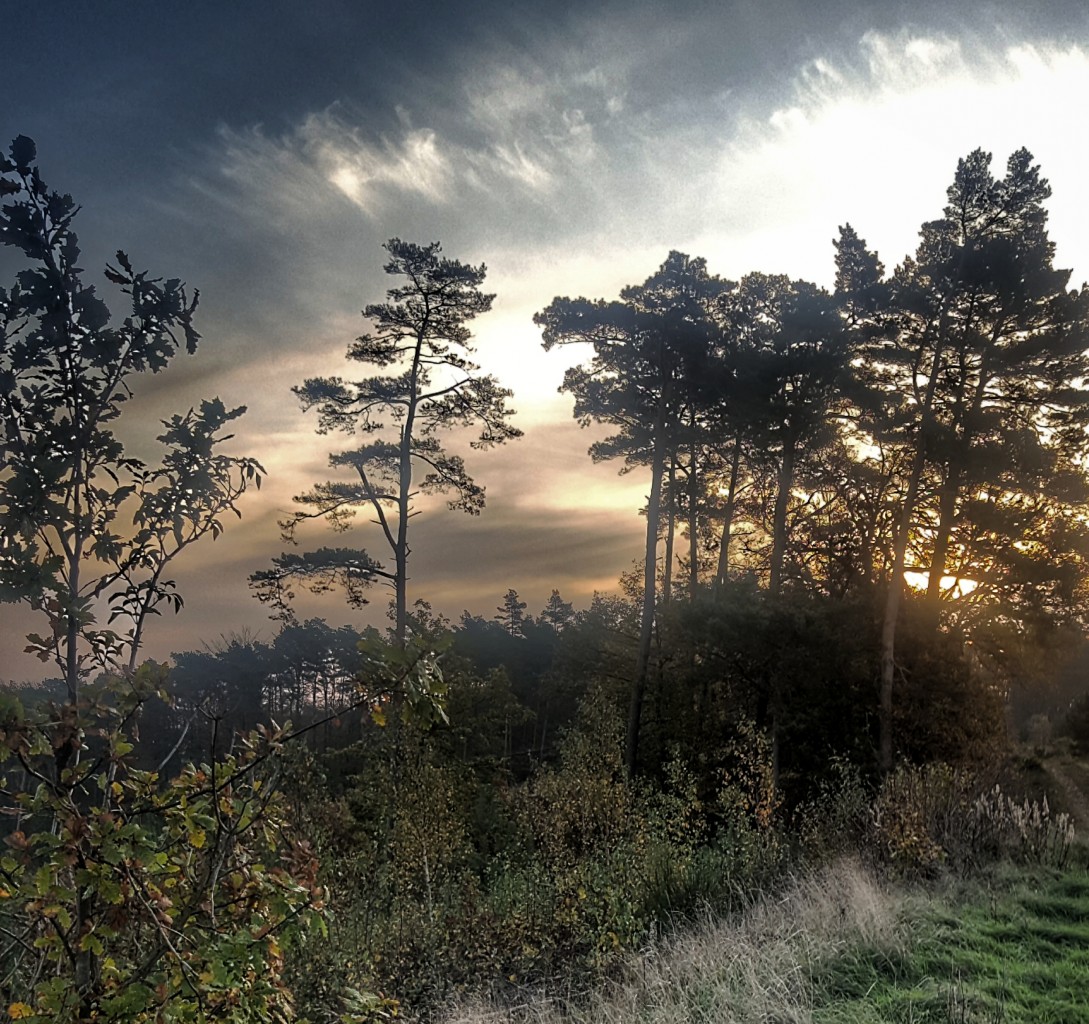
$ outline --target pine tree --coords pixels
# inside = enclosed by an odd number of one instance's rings
[[[446,494],[449,508],[476,515],[484,508],[484,489],[469,475],[462,457],[447,450],[440,435],[465,427],[479,431],[469,447],[481,450],[522,436],[508,421],[513,412],[505,403],[512,394],[471,360],[473,345],[468,323],[491,308],[494,295],[481,291],[487,270],[442,257],[440,244],[418,245],[393,238],[384,246],[390,257],[385,272],[404,281],[387,291],[388,302],[369,305],[362,312],[375,326],[349,347],[347,355],[351,361],[388,370],[386,374],[349,381],[339,377],[308,379],[293,389],[304,410],[317,409],[319,434],[336,431],[368,437],[360,446],[330,454],[330,466],[348,472],[349,480],[323,482],[296,499],[304,508],[284,523],[285,535],[292,540],[300,523],[315,518],[326,518],[335,529],[346,529],[360,509],[372,514],[394,564],[391,570],[362,550],[345,552],[357,585],[382,577],[394,588],[394,629],[397,642],[404,646],[409,619],[407,600],[410,520],[419,513],[419,494]],[[328,563],[312,574],[301,565],[295,578],[325,588],[342,569]]]
[[[519,600],[518,592],[512,588],[508,590],[503,599],[503,604],[497,608],[497,613],[494,617],[512,637],[519,637],[523,635],[523,626],[525,622],[524,613],[528,603]]]

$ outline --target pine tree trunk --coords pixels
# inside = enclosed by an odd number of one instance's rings
[[[921,411],[920,431],[916,444],[911,473],[901,512],[894,548],[894,558],[883,617],[882,632],[881,677],[879,703],[879,767],[884,774],[892,770],[893,759],[892,715],[895,672],[895,645],[898,617],[903,593],[907,546],[919,488],[927,457],[926,447],[935,391],[942,364],[945,317],[944,313]]]
[[[699,480],[697,471],[698,457],[698,448],[697,444],[692,444],[690,451],[690,458],[688,488],[689,512],[689,601],[695,601],[699,585],[698,536],[698,502]]]
[[[732,529],[732,521],[734,514],[741,453],[740,435],[735,441],[725,509],[723,515],[723,523],[715,582],[715,595],[719,597],[727,582],[729,566],[729,552]]]
[[[652,461],[651,491],[648,499],[644,577],[644,588],[638,652],[629,708],[626,748],[626,767],[629,778],[634,776],[637,765],[641,714],[647,681],[655,612],[656,557],[661,511],[662,477],[664,470],[664,440],[662,436],[664,425],[664,401],[659,403],[659,418]]]
[[[883,773],[890,772],[893,763],[892,718],[895,669],[895,646],[896,630],[902,597],[906,564],[906,552],[916,498],[925,462],[925,453],[921,444],[915,454],[912,471],[902,509],[895,542],[893,563],[883,617],[880,696],[879,709],[879,765]]]
[[[671,456],[668,471],[668,486],[666,490],[667,525],[663,563],[663,573],[662,604],[668,604],[672,594],[672,580],[676,518],[676,464],[675,457]]]
[[[959,489],[959,470],[955,466],[950,468],[949,475],[940,492],[939,518],[935,534],[935,541],[928,573],[928,582],[926,596],[927,605],[935,612],[941,597],[941,583],[947,566],[949,543],[956,510],[956,501]]]
[[[780,469],[773,524],[773,541],[770,570],[769,589],[772,594],[778,594],[781,588],[782,575],[787,539],[787,513],[792,486],[795,455],[794,440],[790,439],[785,445]]]

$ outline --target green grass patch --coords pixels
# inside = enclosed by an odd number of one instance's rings
[[[1079,869],[1064,874],[1052,871],[1002,872],[984,884],[978,883],[945,896],[906,903],[903,924],[909,936],[897,953],[849,949],[824,966],[815,979],[815,1024],[881,1021],[909,1024],[1002,1022],[1008,1024],[1089,1024],[1089,874]]]

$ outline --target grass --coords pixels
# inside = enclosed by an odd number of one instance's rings
[[[755,901],[745,912],[725,921],[708,919],[666,943],[646,948],[619,976],[590,993],[566,998],[538,993],[516,1006],[466,1006],[448,1016],[447,1024],[523,1021],[532,1024],[727,1024],[746,1022],[781,1024],[1089,1024],[1089,874],[1083,866],[1062,871],[1003,867],[981,882],[962,883],[938,893],[907,893],[884,887],[856,865],[843,863],[794,884],[787,892]]]
[[[907,935],[903,954],[893,963],[859,959],[831,961],[818,981],[813,1024],[865,1021],[912,1022],[1007,1022],[1011,1024],[1089,1024],[1089,1005],[1084,994],[1089,990],[1089,877],[1082,868],[1065,873],[1005,868],[984,885],[977,883],[958,892],[921,903],[908,900],[902,912]]]

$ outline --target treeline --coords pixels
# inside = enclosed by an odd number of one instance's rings
[[[887,772],[898,751],[894,704],[909,672],[910,648],[899,639],[907,580],[933,633],[959,637],[974,665],[1003,691],[1025,667],[1016,655],[1061,644],[1064,629],[1080,630],[1086,596],[1087,398],[1089,291],[1068,289],[1069,272],[1055,269],[1046,224],[1049,187],[1025,150],[1012,154],[1003,177],[991,175],[989,155],[978,150],[959,162],[942,216],[921,226],[919,247],[890,274],[850,225],[835,240],[835,289],[755,272],[734,283],[710,275],[704,261],[673,252],[658,272],[614,301],[559,298],[537,316],[546,346],[589,342],[594,357],[567,373],[563,387],[575,397],[575,416],[616,428],[590,455],[650,469],[640,646],[630,702],[627,754],[629,771],[638,765],[641,709],[652,664],[653,627],[659,603],[722,594],[731,579],[751,578],[771,596],[788,593],[871,603],[880,625],[877,715],[879,764]]]
[[[641,742],[644,775],[660,779],[666,763],[681,752],[709,793],[723,768],[718,756],[745,727],[767,734],[778,801],[794,807],[826,783],[831,764],[846,758],[866,777],[874,775],[877,730],[872,698],[881,637],[872,607],[863,601],[830,602],[804,594],[770,599],[750,582],[732,583],[714,600],[674,601],[659,611]],[[510,592],[504,614],[491,619],[466,613],[452,624],[421,603],[408,619],[418,641],[439,651],[445,719],[432,726],[433,741],[467,764],[485,764],[514,782],[555,761],[564,734],[576,724],[580,704],[595,692],[618,709],[625,705],[639,639],[639,602],[628,597],[600,595],[585,609],[575,610],[559,597],[538,617],[519,612],[512,628],[509,612]],[[383,747],[391,695],[377,688],[372,701],[359,701],[360,684],[373,664],[369,652],[384,651],[390,640],[372,628],[362,631],[313,619],[285,626],[269,641],[234,635],[204,650],[174,653],[170,673],[171,704],[152,702],[144,709],[140,757],[148,766],[173,767],[231,750],[239,735],[262,723],[287,721],[306,729],[309,748],[347,765],[363,746]],[[903,693],[896,719],[901,758],[914,762],[977,763],[1004,742],[1004,694],[965,656],[964,635],[954,631],[932,636],[923,603],[915,598],[906,613]]]

